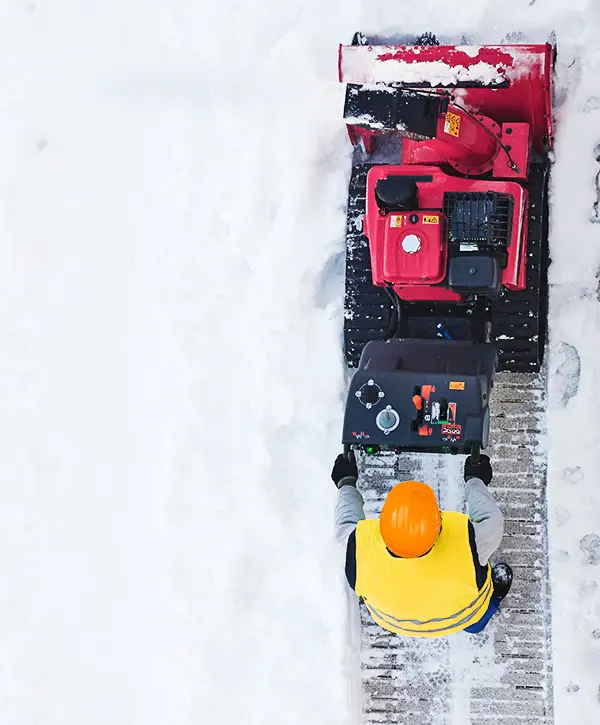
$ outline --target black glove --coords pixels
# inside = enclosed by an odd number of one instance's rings
[[[349,451],[347,454],[343,453],[338,455],[335,461],[331,475],[333,481],[338,488],[341,481],[346,478],[352,478],[352,481],[345,481],[343,485],[355,485],[358,475],[358,471],[355,456],[353,451]]]
[[[478,478],[482,480],[487,487],[492,479],[492,469],[489,457],[483,454],[479,456],[479,461],[477,464],[473,462],[471,456],[468,456],[465,462],[464,471],[464,479],[467,481],[472,478]]]

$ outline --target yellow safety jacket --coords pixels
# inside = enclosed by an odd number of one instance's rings
[[[381,537],[378,518],[359,521],[356,530],[356,594],[362,598],[375,622],[385,629],[401,635],[424,637],[438,637],[462,630],[479,621],[488,607],[493,591],[490,564],[487,565],[487,576],[482,587],[478,588],[474,560],[469,538],[469,519],[467,515],[450,511],[443,511],[440,536],[431,551],[419,558],[398,558],[389,553]]]

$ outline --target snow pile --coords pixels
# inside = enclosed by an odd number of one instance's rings
[[[463,82],[479,83],[486,85],[502,83],[505,79],[505,68],[480,61],[466,67],[460,64],[452,65],[442,61],[412,61],[408,62],[391,57],[390,48],[373,46],[350,46],[342,48],[341,65],[341,75],[345,82],[362,84],[387,83],[403,83],[410,84],[429,83],[433,86],[448,86]]]
[[[342,24],[315,36],[313,22],[331,26],[322,10],[303,20],[304,4],[253,3],[248,9],[221,3],[105,2],[95,8],[68,1],[54,5],[19,2],[3,8],[0,35],[3,73],[0,79],[0,220],[2,447],[0,474],[0,709],[2,725],[191,725],[342,724],[349,720],[351,686],[342,555],[331,539],[335,489],[328,476],[340,435],[342,372],[340,344],[342,280],[338,261],[346,223],[347,143],[341,114],[344,94],[335,77],[337,37],[352,32]],[[307,64],[305,42],[314,42],[313,57]]]
[[[408,62],[392,59],[381,59],[376,52],[368,53],[369,48],[365,46],[357,46],[345,49],[342,57],[342,76],[347,83],[429,83],[433,86],[449,86],[459,83],[480,83],[487,85],[502,83],[505,78],[503,69],[480,61],[468,67],[460,65],[453,66],[441,61],[418,61]]]
[[[383,130],[385,128],[385,124],[381,121],[377,121],[373,115],[368,113],[366,113],[356,116],[347,116],[344,120],[349,125],[361,126],[373,129],[379,129]],[[398,131],[403,129],[402,124],[397,124]]]

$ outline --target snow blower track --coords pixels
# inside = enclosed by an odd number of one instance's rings
[[[362,682],[365,723],[412,725],[529,725],[549,725],[553,723],[546,511],[546,466],[544,454],[537,448],[545,423],[546,380],[543,375],[504,373],[498,375],[492,398],[491,455],[495,477],[490,487],[505,516],[505,534],[501,551],[494,556],[512,565],[516,580],[500,612],[481,635],[460,634],[437,640],[400,638],[387,633],[372,622],[364,606],[360,605]],[[383,457],[363,459],[362,482],[366,516],[377,516],[387,491],[394,482],[419,477],[433,484],[443,507],[462,509],[462,459],[442,456]]]

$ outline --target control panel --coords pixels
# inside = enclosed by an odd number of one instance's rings
[[[487,445],[489,426],[489,402],[496,366],[497,354],[492,344],[442,340],[411,340],[371,341],[364,349],[358,369],[352,380],[345,412],[343,442],[373,453],[381,450],[450,453],[469,453],[474,444],[482,448]]]

